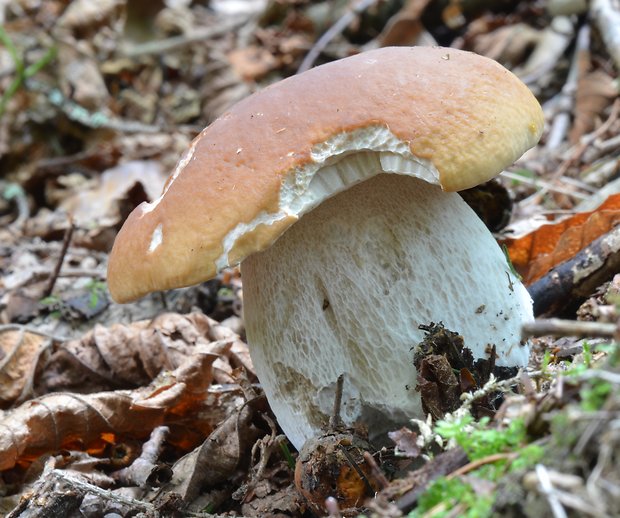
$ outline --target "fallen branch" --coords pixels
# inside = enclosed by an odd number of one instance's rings
[[[615,336],[619,330],[617,325],[612,323],[590,322],[556,319],[538,319],[533,322],[522,325],[522,338],[525,338],[552,335],[557,336],[594,337],[610,338]]]
[[[62,245],[59,256],[54,269],[42,297],[49,297],[52,293],[57,280],[68,249],[72,238],[75,227],[74,219],[69,215],[69,225],[65,232]]]
[[[573,257],[555,267],[543,277],[532,284],[527,288],[534,302],[534,315],[539,316],[557,314],[578,301],[591,295],[597,287],[609,279],[620,270],[620,226],[616,226],[608,233],[600,237]]]
[[[308,70],[313,66],[316,60],[322,52],[333,39],[342,32],[352,23],[356,16],[370,7],[377,0],[360,0],[357,4],[343,14],[317,41],[305,57],[300,66],[297,72],[298,74]]]
[[[590,7],[590,13],[600,32],[606,47],[615,64],[617,70],[620,71],[620,11],[611,0],[593,0]]]

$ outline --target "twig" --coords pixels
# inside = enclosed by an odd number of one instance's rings
[[[561,91],[552,100],[556,112],[550,127],[545,146],[547,151],[555,150],[560,146],[565,139],[570,126],[571,114],[573,110],[579,72],[579,56],[588,49],[590,38],[590,26],[587,24],[583,24],[579,31],[576,40],[576,46],[572,56],[570,69],[565,83]]]
[[[2,196],[9,201],[14,201],[17,208],[18,215],[16,219],[9,225],[21,231],[23,228],[30,215],[30,210],[25,192],[19,184],[12,183],[8,183],[4,185]]]
[[[551,508],[554,518],[567,518],[566,512],[560,501],[555,493],[555,490],[550,479],[547,469],[541,464],[537,464],[535,469],[542,493],[546,496],[548,502]]]
[[[365,473],[361,469],[358,464],[348,451],[346,446],[345,446],[339,441],[337,445],[347,460],[348,464],[355,470],[357,474],[363,482],[366,489],[367,493],[374,494],[375,490],[368,479]]]
[[[58,274],[58,278],[65,278],[88,277],[101,280],[106,280],[106,275],[105,270],[89,269],[65,269]],[[45,269],[38,269],[36,270],[32,270],[28,278],[24,279],[17,283],[11,283],[10,288],[13,289],[28,285],[29,283],[38,281],[49,278],[53,273],[52,271]]]
[[[334,497],[330,496],[325,499],[325,507],[328,513],[328,518],[343,518],[339,507],[338,501]]]
[[[519,454],[516,452],[512,452],[508,453],[497,453],[471,462],[457,469],[445,477],[451,479],[477,469],[482,466],[494,463],[501,460],[513,460],[517,458]]]
[[[145,124],[138,121],[126,120],[110,116],[102,111],[91,112],[82,106],[64,96],[60,89],[51,87],[46,83],[29,78],[26,82],[26,87],[31,90],[45,94],[49,103],[58,108],[70,119],[90,128],[98,129],[105,128],[121,132],[134,133],[158,133],[162,131],[162,128],[158,126]]]
[[[62,247],[56,264],[48,283],[46,289],[43,294],[43,298],[50,296],[53,290],[59,275],[63,263],[70,243],[72,238],[73,232],[75,227],[73,218],[69,215],[69,226],[65,232]]]
[[[160,456],[163,449],[164,443],[169,433],[169,427],[161,425],[153,429],[149,438],[142,446],[141,454],[128,466],[112,473],[112,477],[118,482],[125,485],[131,485],[143,488],[151,481],[157,481],[157,476],[166,471],[163,467],[163,463],[159,463]]]
[[[337,380],[336,384],[336,388],[334,398],[334,402],[333,411],[329,421],[329,430],[333,431],[337,429],[342,425],[341,414],[340,415],[343,389],[344,379],[344,374],[340,374]]]
[[[583,199],[587,199],[589,195],[566,189],[551,184],[542,180],[535,178],[530,178],[508,171],[502,171],[500,175],[511,180],[544,189],[548,192],[555,192],[576,198]]]
[[[366,463],[370,468],[373,479],[379,486],[380,490],[384,489],[389,486],[389,482],[383,471],[381,469],[370,452],[368,451],[364,451],[363,456]]]
[[[131,508],[137,508],[142,509],[151,513],[155,516],[156,510],[155,506],[150,503],[134,499],[102,488],[73,476],[67,474],[63,471],[58,469],[53,469],[52,474],[55,478],[68,484],[74,488],[78,489],[86,493],[92,493],[102,499],[122,504]]]
[[[557,179],[563,176],[568,170],[570,166],[577,162],[592,143],[598,138],[606,133],[611,126],[618,118],[620,111],[620,99],[616,99],[612,107],[611,113],[605,122],[601,126],[591,133],[585,136],[573,149],[569,157],[561,163],[557,170],[553,173],[552,178]]]
[[[522,329],[522,338],[534,337],[551,335],[558,336],[594,337],[612,338],[619,332],[618,325],[609,323],[580,321],[557,319],[538,319],[533,322],[523,324]]]
[[[614,6],[612,0],[593,0],[590,5],[590,12],[593,19],[598,27],[608,52],[614,61],[617,71],[620,71],[620,10]]]
[[[68,338],[56,336],[40,330],[36,328],[30,326],[26,326],[21,324],[2,324],[0,327],[0,334],[4,332],[11,331],[16,331],[25,332],[33,334],[47,338],[55,342],[64,342],[68,340]]]
[[[214,26],[202,28],[183,35],[136,45],[125,48],[122,52],[125,56],[133,58],[146,55],[155,54],[163,54],[182,47],[201,41],[225,35],[234,29],[248,21],[248,16],[244,16],[229,19],[226,23],[222,22]]]
[[[319,56],[327,46],[335,37],[341,33],[351,24],[355,17],[373,5],[378,0],[360,0],[342,15],[316,42],[305,57],[297,71],[298,74],[304,72],[312,67]]]

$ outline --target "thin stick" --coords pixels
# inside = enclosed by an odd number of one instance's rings
[[[332,415],[329,422],[329,429],[333,431],[337,429],[341,426],[342,422],[340,414],[341,408],[343,388],[344,378],[344,374],[340,374],[337,380],[336,385],[336,389],[334,399],[334,405]]]
[[[580,160],[583,155],[590,145],[594,143],[598,138],[603,136],[609,129],[613,123],[617,120],[620,113],[620,100],[616,99],[612,107],[610,115],[604,123],[594,131],[583,138],[581,142],[574,147],[570,156],[560,164],[557,170],[553,173],[552,178],[554,179],[558,179],[564,175],[573,164]]]
[[[69,215],[69,226],[66,231],[64,237],[62,246],[59,257],[53,272],[50,278],[46,289],[43,295],[44,298],[49,297],[52,293],[57,280],[68,249],[69,245],[71,241],[74,229],[74,221],[71,215]]]
[[[248,21],[248,17],[243,16],[233,18],[225,23],[219,23],[216,25],[202,28],[180,36],[174,36],[166,39],[151,41],[126,47],[122,52],[125,56],[133,58],[146,55],[156,54],[160,55],[193,44],[197,42],[211,39],[225,35],[239,26],[244,24]]]
[[[375,490],[370,483],[368,479],[364,473],[348,451],[346,447],[339,443],[338,446],[341,451],[346,458],[348,463],[356,472],[364,484],[366,488],[369,493],[374,494]]]
[[[371,453],[367,451],[364,451],[363,456],[366,463],[370,468],[373,478],[378,484],[380,486],[379,489],[382,490],[389,486],[389,482],[387,478],[375,460],[375,459]]]
[[[543,188],[548,191],[555,192],[576,198],[585,199],[589,198],[589,195],[555,186],[543,180],[535,178],[530,178],[508,171],[502,171],[500,175],[511,180],[533,186],[537,188]]]
[[[522,329],[522,337],[527,338],[533,336],[544,336],[548,335],[563,336],[588,337],[598,337],[609,338],[614,336],[618,331],[618,327],[616,324],[596,322],[587,322],[557,319],[538,319],[533,322],[523,324]]]
[[[517,453],[512,452],[510,453],[501,453],[493,454],[488,456],[471,462],[457,469],[445,477],[451,479],[477,469],[482,466],[504,460],[513,460],[518,457]]]
[[[361,0],[349,10],[348,10],[320,37],[305,57],[300,66],[297,72],[299,74],[311,68],[314,64],[316,60],[326,47],[335,37],[341,33],[350,25],[357,15],[364,11],[378,0]]]
[[[555,491],[547,470],[542,464],[537,464],[535,470],[542,492],[546,497],[551,508],[554,518],[567,518],[567,514]]]

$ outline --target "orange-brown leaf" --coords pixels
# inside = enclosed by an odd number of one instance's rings
[[[523,277],[523,282],[528,285],[539,279],[557,265],[572,257],[596,239],[607,232],[620,222],[620,193],[609,197],[599,208],[591,212],[578,213],[568,218],[555,223],[545,224],[534,231],[518,238],[508,238],[499,242],[506,245],[511,260],[516,269]]]

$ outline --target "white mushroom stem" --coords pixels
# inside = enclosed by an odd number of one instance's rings
[[[441,321],[451,330],[459,332],[476,358],[487,357],[490,343],[497,345],[497,365],[520,366],[527,364],[528,348],[520,344],[521,323],[532,320],[531,299],[522,284],[516,279],[490,232],[459,196],[412,177],[380,174],[327,200],[290,228],[271,248],[246,258],[242,264],[246,329],[254,365],[278,421],[293,444],[299,449],[308,438],[318,435],[330,419],[337,376],[345,374],[341,417],[349,425],[359,420],[368,426],[372,437],[422,414],[412,349],[424,336],[418,325]]]

